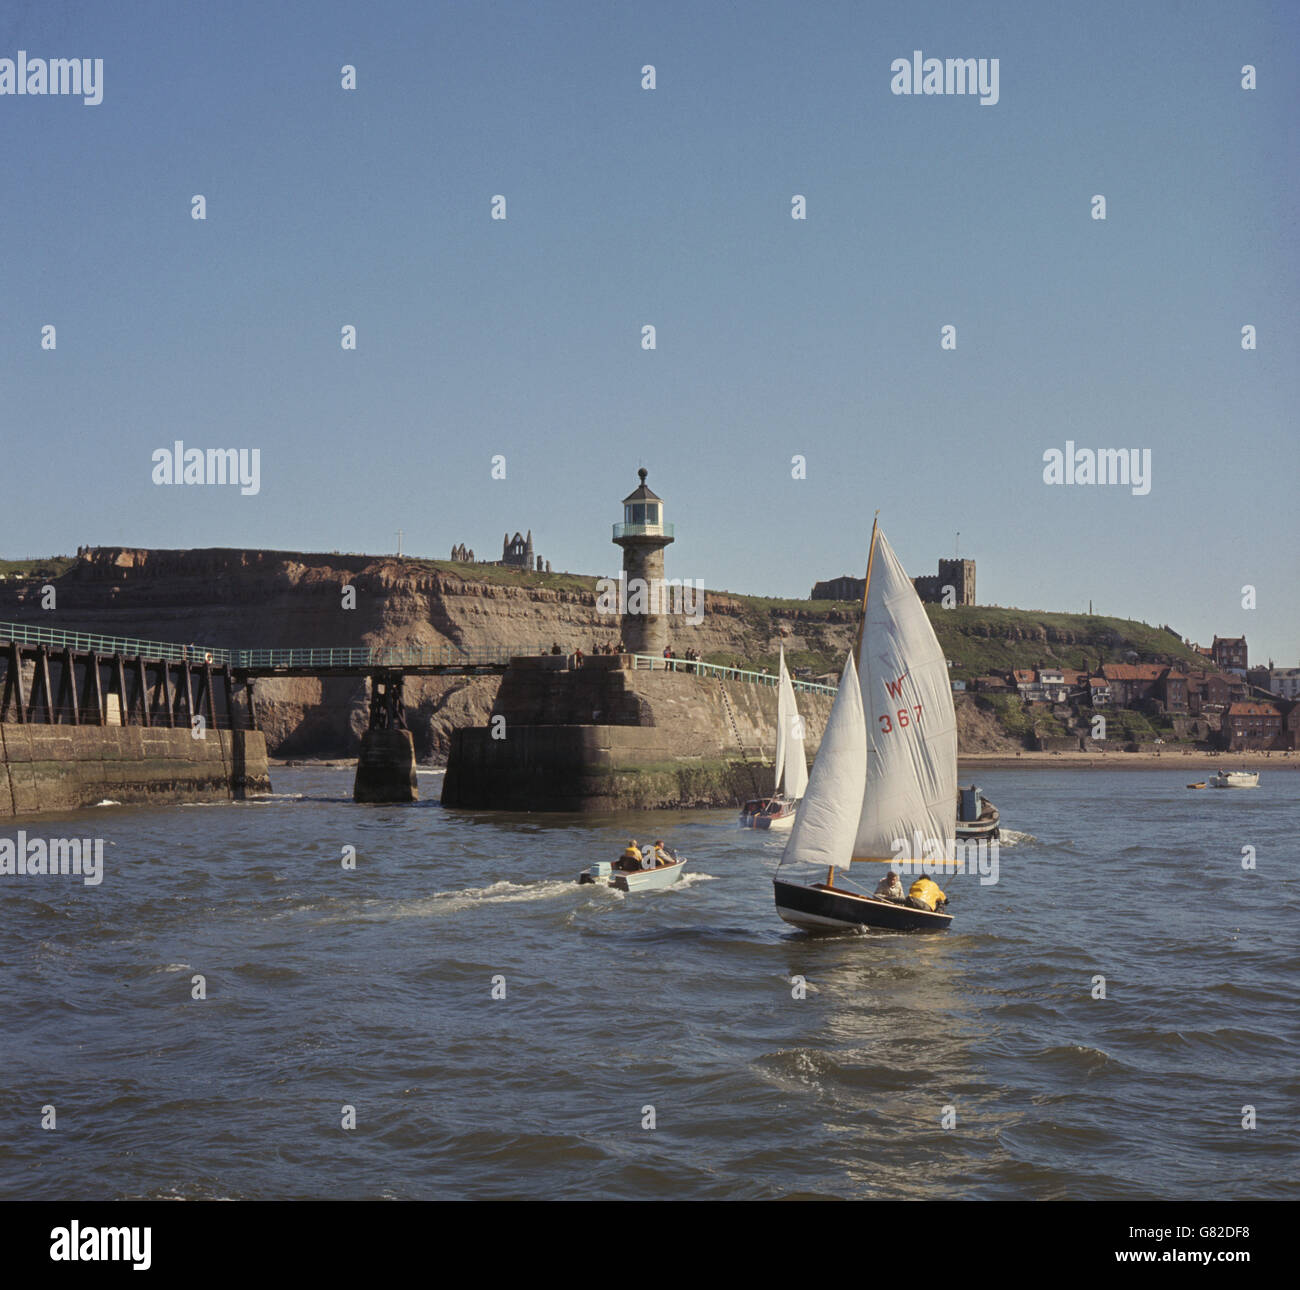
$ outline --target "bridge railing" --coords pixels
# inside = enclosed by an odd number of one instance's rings
[[[503,666],[522,651],[509,648],[480,648],[465,650],[450,648],[340,646],[336,647],[236,650],[230,652],[232,666],[237,669],[320,669],[339,668],[465,666]],[[534,653],[546,653],[541,648]]]
[[[634,668],[642,670],[659,669],[683,673],[710,676],[723,680],[732,680],[774,686],[779,685],[779,674],[679,658],[666,659],[661,656],[633,654]],[[793,688],[797,691],[835,695],[839,687],[792,679]]]
[[[196,643],[187,645],[78,632],[0,622],[0,640],[31,646],[41,646],[61,650],[70,648],[77,653],[118,654],[175,662],[190,661],[200,663],[207,661],[219,666],[232,661],[234,652]]]

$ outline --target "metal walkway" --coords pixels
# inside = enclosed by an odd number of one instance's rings
[[[43,646],[52,651],[134,658],[228,669],[239,679],[302,675],[365,676],[379,669],[392,669],[412,675],[427,675],[503,673],[520,650],[506,648],[472,650],[351,646],[263,649],[229,649],[198,642],[183,644],[0,623],[0,641],[27,647]],[[774,673],[680,659],[637,654],[629,656],[635,669],[664,670],[718,679],[775,686],[779,679]],[[833,695],[837,687],[795,679],[795,690]],[[548,648],[537,648],[532,655],[548,655]]]

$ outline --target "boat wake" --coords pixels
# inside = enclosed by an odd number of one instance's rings
[[[400,918],[441,916],[453,914],[485,904],[526,902],[550,899],[574,892],[574,882],[554,881],[520,884],[503,880],[484,887],[433,893],[427,896],[401,900],[366,900],[360,909],[324,918],[322,922],[376,921]]]
[[[1001,846],[1013,846],[1038,842],[1036,836],[1026,832],[1002,828],[1000,830],[999,841]]]

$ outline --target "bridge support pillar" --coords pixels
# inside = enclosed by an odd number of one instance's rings
[[[418,794],[415,752],[411,733],[404,728],[370,729],[363,735],[354,784],[354,801],[361,803],[389,803],[418,801]]]

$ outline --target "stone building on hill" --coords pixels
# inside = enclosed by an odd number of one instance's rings
[[[525,536],[517,532],[512,539],[508,533],[503,536],[502,557],[496,561],[477,561],[473,551],[462,543],[452,547],[450,558],[453,562],[466,563],[480,563],[501,567],[516,568],[524,571],[551,572],[550,562],[535,554],[532,534],[530,529]]]
[[[975,561],[964,559],[939,559],[938,574],[915,577],[912,581],[921,600],[930,603],[943,603],[947,587],[952,589],[952,604],[960,606],[972,606],[976,604],[975,576]],[[865,579],[847,575],[815,583],[810,596],[814,600],[861,601],[865,588]]]

